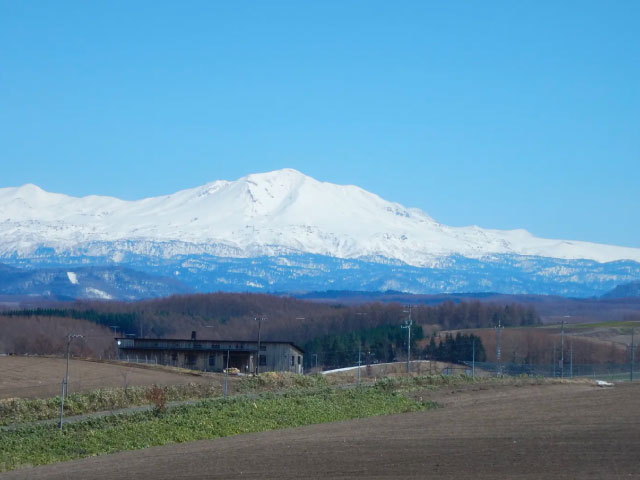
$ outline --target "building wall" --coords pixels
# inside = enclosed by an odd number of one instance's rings
[[[160,364],[205,371],[222,371],[226,366],[226,360],[227,348],[230,353],[230,366],[236,367],[243,373],[251,373],[255,370],[258,359],[256,350],[257,342],[198,342],[142,339],[138,340],[128,339],[118,347],[119,359],[133,362],[146,363],[156,363]],[[261,343],[260,354],[263,358],[263,364],[259,366],[259,372],[274,371],[285,371],[303,374],[303,353],[289,343]],[[197,349],[193,345],[200,345]]]
[[[266,356],[266,366],[260,366],[260,371],[286,371],[296,373],[303,373],[302,367],[303,363],[303,354],[298,350],[289,344],[266,344],[266,351],[261,351],[260,353]]]

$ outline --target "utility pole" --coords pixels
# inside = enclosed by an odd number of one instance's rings
[[[65,385],[65,380],[63,379],[61,386],[61,399],[60,408],[59,425],[59,429],[62,429],[63,423],[63,411],[64,405]]]
[[[361,345],[359,345],[358,356],[358,365],[357,384],[359,388],[361,381]]]
[[[561,347],[560,366],[561,378],[564,378],[564,318],[561,323]]]
[[[402,312],[409,314],[408,319],[405,323],[401,328],[407,329],[408,334],[407,347],[407,373],[409,376],[410,372],[411,348],[411,331],[412,323],[411,310],[413,306],[409,305],[405,308],[409,309]]]
[[[472,378],[475,378],[475,338],[474,336],[472,343]]]
[[[361,378],[361,349],[362,345],[360,341],[358,352],[358,366],[357,381],[357,385],[360,386]],[[367,315],[367,313],[365,312],[356,312],[355,315],[358,316],[363,317]]]
[[[228,383],[229,367],[229,363],[230,351],[229,349],[227,350],[226,363],[225,375],[224,392],[224,397],[228,397]]]
[[[634,342],[634,328],[632,328],[631,333],[631,349],[630,370],[630,381],[633,382],[634,366],[634,351],[635,347]]]
[[[78,338],[84,338],[83,335],[77,334],[68,334],[67,339],[67,349],[66,368],[66,372],[65,377],[62,382],[61,394],[60,413],[59,424],[59,428],[62,429],[63,424],[63,420],[64,402],[65,396],[68,396],[69,372],[69,368],[70,346],[73,339]]]
[[[255,370],[256,374],[259,374],[260,355],[261,337],[261,324],[262,320],[266,320],[266,316],[260,316],[253,319],[258,321],[258,336],[257,347],[256,366]]]
[[[573,355],[572,340],[570,343],[570,378],[573,378]]]
[[[77,334],[69,334],[67,340],[66,366],[65,385],[65,391],[64,396],[68,397],[69,383],[69,368],[70,350],[70,346],[73,339],[78,338],[84,338],[83,335]]]
[[[502,376],[501,352],[502,348],[501,341],[503,327],[501,326],[501,322],[499,318],[499,322],[496,328],[496,358],[498,366],[497,371],[498,369],[498,376]]]

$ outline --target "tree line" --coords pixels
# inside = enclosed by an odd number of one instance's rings
[[[405,353],[408,337],[407,329],[402,329],[400,325],[385,325],[374,328],[362,329],[350,333],[326,335],[309,341],[304,346],[306,367],[314,367],[317,363],[327,369],[356,365],[358,361],[364,364],[393,362],[397,360],[401,352]],[[424,339],[423,326],[413,324],[411,328],[411,345],[414,350],[418,341]]]
[[[481,338],[473,334],[466,334],[458,332],[455,336],[450,333],[445,334],[444,340],[434,333],[431,337],[429,343],[423,352],[425,358],[446,362],[460,363],[474,360],[480,362],[486,361],[487,357],[483,343]]]
[[[0,320],[12,318],[38,318],[37,325],[44,327],[47,321],[58,322],[63,318],[85,321],[104,327],[102,331],[109,336],[130,334],[150,338],[189,338],[195,330],[199,339],[227,339],[249,341],[257,338],[258,317],[264,317],[262,324],[262,339],[274,341],[289,341],[304,346],[309,342],[329,336],[350,335],[370,329],[371,333],[363,334],[367,344],[380,360],[396,357],[402,340],[388,333],[387,350],[380,346],[380,339],[391,326],[400,333],[399,326],[407,320],[406,306],[394,303],[373,303],[353,305],[307,301],[284,296],[260,294],[218,292],[209,294],[179,295],[164,298],[134,302],[81,301],[70,303],[60,303],[43,308],[22,309],[0,312]],[[531,306],[491,304],[474,301],[457,303],[448,302],[438,305],[413,305],[412,318],[418,335],[418,327],[432,330],[444,330],[491,327],[499,324],[507,326],[539,325],[540,318]],[[18,334],[21,327],[25,337],[37,333],[29,330],[34,322],[11,322],[12,330]],[[348,340],[337,340],[336,350],[350,350],[340,345]],[[11,350],[10,342],[5,342],[5,350]],[[328,346],[324,344],[319,349],[326,352]]]
[[[321,365],[325,370],[361,364],[384,363],[406,360],[408,335],[406,330],[397,325],[386,325],[375,328],[360,330],[346,334],[333,334],[311,340],[304,345],[306,369]],[[434,333],[425,347],[420,346],[425,337],[423,327],[415,324],[411,328],[411,345],[412,359],[427,359],[445,362],[460,363],[474,359],[479,362],[486,361],[487,356],[481,338],[472,334],[459,333],[455,335],[448,333],[442,337]]]
[[[84,319],[100,325],[117,328],[120,333],[149,337],[189,337],[192,329],[208,336],[230,336],[251,339],[257,327],[253,319],[262,315],[268,319],[263,324],[265,335],[271,339],[304,342],[320,336],[337,333],[348,333],[361,329],[401,323],[408,317],[402,304],[374,303],[355,305],[328,304],[275,295],[219,292],[210,294],[179,295],[158,299],[130,302],[82,301],[42,308],[16,310],[0,312],[4,316],[30,316]],[[492,327],[500,324],[504,326],[524,326],[540,324],[540,318],[533,307],[516,304],[502,305],[474,301],[461,303],[447,302],[437,305],[414,305],[412,311],[413,322],[419,325],[433,325],[445,330]]]

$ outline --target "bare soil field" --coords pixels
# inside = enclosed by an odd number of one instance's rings
[[[10,472],[4,475],[8,479],[77,479],[146,478],[163,479],[188,478],[351,479],[356,478],[379,479],[514,479],[603,479],[640,478],[640,460],[637,454],[640,448],[640,384],[619,384],[612,388],[599,388],[586,383],[577,383],[512,386],[477,385],[414,393],[441,402],[443,408],[421,412],[371,418],[159,447]]]
[[[69,369],[69,393],[84,392],[105,388],[122,388],[126,386],[167,385],[176,385],[190,383],[220,383],[223,377],[218,374],[203,374],[171,368],[121,363],[110,363],[71,359]],[[60,394],[61,382],[65,375],[67,361],[63,358],[11,355],[13,356],[0,356],[0,399],[13,397],[26,398],[55,396]]]

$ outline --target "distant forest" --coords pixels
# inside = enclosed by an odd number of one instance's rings
[[[183,295],[132,303],[120,302],[78,302],[45,308],[14,310],[0,312],[4,317],[53,317],[81,319],[110,328],[119,335],[131,334],[148,337],[188,338],[194,329],[201,338],[221,339],[226,338],[250,340],[257,334],[256,317],[264,317],[263,334],[267,340],[281,340],[302,343],[324,335],[348,333],[363,329],[404,323],[408,315],[403,305],[376,303],[355,306],[331,305],[272,295],[255,294],[215,293],[211,294]],[[415,324],[423,326],[434,326],[444,330],[493,327],[500,324],[505,327],[539,325],[540,318],[532,306],[490,304],[475,301],[460,303],[446,302],[436,306],[412,306],[412,318]]]
[[[307,368],[313,368],[317,362],[327,368],[336,368],[355,365],[359,362],[363,365],[398,361],[407,359],[407,344],[408,336],[406,328],[402,329],[397,325],[388,325],[369,329],[365,329],[346,334],[327,335],[310,341],[305,344],[305,360]],[[458,332],[455,336],[450,334],[440,337],[433,334],[425,347],[421,346],[425,337],[423,326],[413,325],[411,329],[411,344],[412,358],[428,359],[446,362],[459,362],[471,360],[475,356],[476,361],[486,361],[486,355],[482,341],[478,336]]]
[[[192,331],[196,331],[198,338],[215,339],[254,340],[257,335],[257,317],[263,317],[262,338],[266,340],[290,341],[314,351],[325,351],[327,345],[313,342],[325,342],[326,337],[340,337],[336,342],[347,342],[339,336],[365,335],[368,351],[376,352],[378,360],[396,358],[396,352],[406,348],[405,331],[399,328],[409,316],[404,305],[391,303],[373,303],[361,305],[329,304],[263,294],[214,293],[210,294],[182,295],[131,303],[94,301],[57,304],[46,308],[25,309],[0,312],[0,324],[3,334],[0,340],[0,350],[12,353],[52,353],[64,343],[53,337],[54,325],[64,319],[77,321],[75,330],[81,329],[82,322],[89,322],[92,338],[101,335],[107,339],[128,334],[146,337],[189,338]],[[541,319],[533,307],[514,304],[502,305],[472,301],[460,303],[447,302],[434,306],[414,306],[411,313],[414,324],[413,340],[418,341],[426,332],[491,327],[500,324],[506,327],[538,325]],[[104,342],[94,342],[95,346],[88,350],[96,356],[113,354],[112,342],[108,341],[105,346]],[[335,359],[331,363],[342,363]]]

